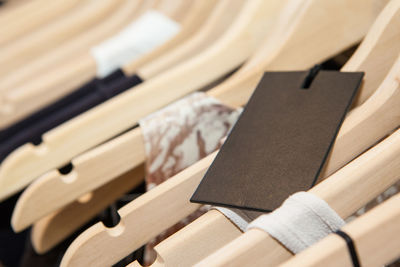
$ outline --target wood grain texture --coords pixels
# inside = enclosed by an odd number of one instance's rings
[[[19,38],[39,29],[48,23],[52,23],[61,16],[65,15],[68,12],[79,6],[78,4],[82,4],[82,1],[77,0],[61,1],[35,0],[37,1],[27,1],[32,2],[22,6],[21,9],[25,9],[25,12],[19,12],[19,16],[12,15],[14,19],[6,19],[4,16],[10,14],[0,14],[0,25],[8,25],[0,30],[0,47],[5,47],[10,45]],[[25,19],[15,19],[17,17],[22,17]],[[2,24],[6,20],[6,24]]]
[[[90,47],[113,35],[143,12],[147,10],[151,5],[152,1],[148,0],[143,4],[139,1],[125,1],[103,21],[73,39],[50,51],[43,56],[9,74],[0,81],[0,128],[4,128],[34,112],[66,95],[92,78],[96,76],[96,65],[94,60],[89,54]],[[69,79],[65,79],[66,75],[73,78]]]
[[[355,246],[361,266],[371,267],[376,266],[383,266],[400,257],[400,241],[397,237],[400,232],[400,193],[391,198],[345,226],[341,229],[351,237]],[[298,267],[305,266],[313,267],[314,266],[338,266],[349,267],[353,266],[346,243],[343,239],[333,233],[316,244],[307,249],[281,265],[287,267],[294,266]]]

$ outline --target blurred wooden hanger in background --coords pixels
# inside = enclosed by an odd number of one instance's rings
[[[17,40],[18,38],[37,30],[44,25],[52,22],[65,14],[74,8],[79,7],[78,3],[82,5],[82,1],[76,0],[62,1],[40,0],[32,0],[18,8],[20,14],[11,14],[15,12],[12,12],[0,15],[0,25],[8,25],[0,30],[0,47],[4,47],[12,45],[13,41]],[[16,17],[24,18],[16,20]]]

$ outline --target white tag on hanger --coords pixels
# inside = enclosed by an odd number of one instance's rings
[[[106,76],[121,66],[150,51],[163,43],[180,31],[180,25],[166,16],[156,11],[148,11],[117,34],[111,38],[92,48],[91,53],[96,62],[97,68],[97,77],[101,78]]]

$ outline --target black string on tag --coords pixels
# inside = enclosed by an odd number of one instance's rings
[[[351,237],[346,233],[340,230],[338,230],[334,233],[336,234],[344,239],[347,245],[350,256],[354,267],[359,267],[361,266],[359,260],[357,252],[353,241]]]

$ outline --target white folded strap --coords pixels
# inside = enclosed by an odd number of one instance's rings
[[[124,64],[129,62],[160,45],[176,34],[180,29],[180,25],[166,16],[156,11],[149,11],[126,27],[116,35],[91,49],[91,53],[96,62],[97,68],[97,76],[101,78],[106,76],[114,71]]]
[[[331,233],[341,228],[346,223],[325,201],[310,193],[304,192],[300,192],[291,196],[277,209],[271,213],[260,216],[248,225],[247,230],[254,228],[260,229],[268,233],[282,244],[293,253],[298,253],[320,240]]]

